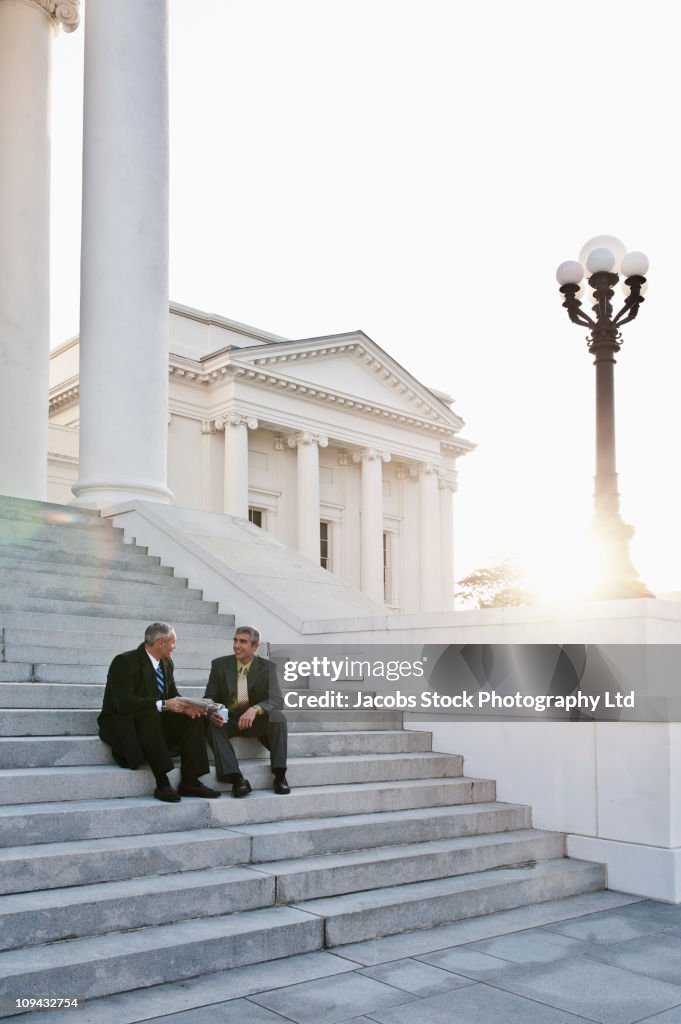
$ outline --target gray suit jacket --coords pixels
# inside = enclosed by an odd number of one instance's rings
[[[273,661],[255,655],[248,673],[249,706],[259,705],[264,711],[283,709],[283,700],[277,677],[276,665]],[[237,658],[233,655],[213,659],[205,696],[227,706],[233,701],[237,689]]]

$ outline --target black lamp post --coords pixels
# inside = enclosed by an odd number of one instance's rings
[[[629,545],[634,529],[623,522],[620,513],[616,465],[614,385],[615,358],[622,344],[620,327],[634,319],[644,299],[642,293],[649,262],[644,253],[632,252],[622,257],[620,271],[624,280],[625,299],[622,308],[613,316],[614,289],[621,278],[615,269],[617,260],[610,248],[599,246],[587,253],[586,266],[589,273],[588,284],[594,295],[593,316],[582,310],[578,295],[584,272],[582,264],[576,261],[566,261],[559,266],[556,275],[568,314],[572,322],[588,328],[587,343],[596,368],[596,463],[593,530],[603,564],[594,596],[600,599],[654,597],[639,578],[631,560]]]

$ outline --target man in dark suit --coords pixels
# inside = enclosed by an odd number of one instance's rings
[[[210,771],[205,745],[203,712],[182,700],[174,682],[172,654],[176,645],[176,635],[172,626],[166,623],[153,623],[145,630],[145,640],[137,649],[117,655],[109,668],[102,709],[98,719],[100,738],[111,747],[114,758],[120,766],[135,769],[145,762],[149,763],[156,780],[155,798],[165,802],[179,802],[182,796],[216,798],[220,793],[202,784],[198,778]],[[181,759],[181,782],[177,791],[171,785],[167,775],[174,767],[169,748],[179,748]]]
[[[214,751],[217,779],[232,783],[232,796],[242,798],[252,791],[250,783],[243,777],[230,739],[237,735],[257,737],[270,752],[270,759],[274,780],[274,792],[281,795],[291,793],[286,778],[287,744],[287,722],[282,710],[283,701],[277,678],[275,663],[256,655],[261,635],[254,627],[246,626],[236,628],[233,643],[233,655],[221,657],[213,661],[205,696],[225,705],[229,716],[222,726],[212,717],[207,736]]]

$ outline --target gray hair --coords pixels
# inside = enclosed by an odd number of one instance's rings
[[[157,639],[164,637],[168,637],[171,633],[175,632],[173,626],[167,623],[161,622],[154,622],[145,629],[144,641],[147,646],[153,646]]]
[[[249,626],[239,626],[234,630],[234,635],[241,634],[249,634],[252,643],[255,644],[260,642],[260,633],[255,627]]]

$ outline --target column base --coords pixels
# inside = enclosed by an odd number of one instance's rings
[[[590,597],[595,600],[652,598],[655,596],[641,580],[631,558],[629,544],[635,529],[622,521],[618,514],[609,515],[601,514],[595,517],[592,526],[592,536],[598,547],[600,566],[597,582]]]
[[[174,493],[161,482],[139,478],[128,478],[111,481],[93,480],[78,480],[72,487],[74,498],[72,504],[85,508],[100,509],[125,502],[138,500],[155,502],[163,504],[174,504]]]

